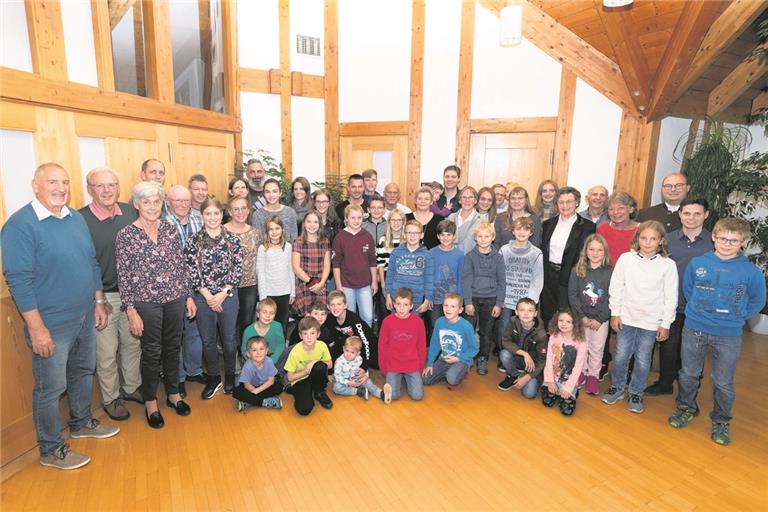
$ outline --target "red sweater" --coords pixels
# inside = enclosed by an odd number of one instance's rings
[[[397,373],[420,372],[424,369],[426,357],[426,335],[423,320],[416,315],[411,314],[405,319],[398,318],[394,313],[386,317],[382,323],[379,335],[379,362],[381,373],[385,374],[389,372]]]
[[[604,237],[608,245],[610,256],[611,264],[614,268],[619,258],[623,253],[630,251],[631,242],[637,229],[619,230],[612,227],[609,221],[598,226],[596,232]]]
[[[332,267],[340,269],[343,288],[362,288],[371,285],[371,267],[376,268],[376,246],[370,233],[364,229],[353,235],[345,229],[341,229],[335,236],[332,246]]]

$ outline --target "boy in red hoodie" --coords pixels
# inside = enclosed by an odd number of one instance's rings
[[[411,290],[403,287],[398,289],[394,301],[395,313],[385,318],[380,329],[378,346],[380,371],[392,389],[392,400],[397,400],[400,396],[401,380],[405,378],[408,395],[413,400],[422,400],[424,393],[424,389],[421,374],[424,368],[426,357],[426,335],[423,322],[418,316],[410,314],[413,304],[413,294]]]

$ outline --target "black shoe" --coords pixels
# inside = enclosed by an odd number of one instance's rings
[[[330,398],[325,391],[320,391],[315,393],[314,394],[314,398],[324,409],[330,409],[334,406]]]
[[[162,428],[164,425],[164,420],[160,412],[156,411],[151,414],[145,409],[145,414],[148,424],[151,428],[158,429]]]
[[[502,391],[508,391],[514,387],[518,378],[510,375],[507,375],[497,386],[498,389]]]
[[[201,394],[201,398],[204,400],[210,400],[215,394],[218,391],[223,387],[221,379],[219,376],[209,378]]]
[[[224,393],[227,394],[232,394],[234,389],[234,384],[235,378],[234,374],[226,374],[225,376],[224,387]]]
[[[608,365],[606,364],[607,365],[602,365],[600,370],[599,373],[598,379],[601,383],[602,382],[604,381],[605,377],[608,373]]]
[[[202,384],[206,384],[207,382],[205,375],[201,373],[201,374],[196,375],[192,376],[186,376],[185,380],[188,382],[194,382]]]
[[[166,400],[166,405],[171,408],[175,410],[176,414],[180,416],[187,416],[191,413],[191,409],[189,405],[181,399],[174,404],[173,404],[168,397]]]
[[[560,396],[556,394],[550,393],[546,386],[541,387],[541,394],[542,402],[545,407],[554,407],[560,400]]]
[[[185,385],[185,382],[179,382],[178,385],[178,392],[180,395],[182,399],[187,397],[187,393]]]
[[[644,394],[651,396],[668,395],[673,394],[673,387],[664,385],[660,382],[657,382],[647,387],[644,391]]]
[[[576,400],[573,398],[569,398],[567,399],[561,399],[559,406],[560,411],[563,415],[567,416],[571,416],[575,412],[576,404]]]

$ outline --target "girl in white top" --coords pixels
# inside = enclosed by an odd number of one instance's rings
[[[257,272],[259,297],[261,301],[268,297],[275,301],[277,308],[275,320],[282,323],[284,333],[287,325],[290,304],[295,300],[295,275],[292,269],[292,245],[286,241],[283,220],[277,216],[271,216],[266,219],[265,226],[266,235],[264,239],[263,245],[259,246],[257,256]]]
[[[631,244],[631,250],[620,256],[613,272],[609,288],[609,304],[611,312],[611,327],[618,332],[616,351],[611,377],[611,386],[602,398],[603,402],[612,404],[623,398],[629,361],[634,355],[634,367],[629,388],[629,411],[637,413],[643,412],[643,395],[650,366],[652,350],[655,342],[665,342],[668,338],[670,325],[675,319],[678,297],[678,276],[675,262],[669,257],[666,234],[663,225],[656,221],[646,221],[639,225]]]

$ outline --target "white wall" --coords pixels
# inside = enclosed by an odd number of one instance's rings
[[[613,186],[617,155],[622,114],[622,109],[608,99],[581,79],[577,79],[569,168],[569,178],[567,184],[576,188],[582,193],[582,208],[586,208],[585,196],[588,189],[595,185],[600,184],[611,190]]]
[[[454,162],[455,153],[460,39],[461,13],[461,0],[427,0],[425,7],[425,17],[423,87],[421,151],[421,182],[438,180],[442,180],[442,169]]]
[[[390,0],[383,2],[376,0],[338,0],[339,44],[339,122],[374,121],[400,121],[409,119],[411,22],[412,12],[411,0]]]
[[[0,4],[0,46],[0,66],[7,67],[29,72],[33,71],[26,20],[24,0],[3,0]]]
[[[558,111],[561,69],[561,64],[547,55],[524,38],[520,45],[512,47],[499,47],[499,19],[484,8],[477,6],[475,13],[474,56],[473,61],[471,119],[525,117],[556,116]],[[459,38],[461,34],[457,30],[454,37]]]
[[[34,198],[31,186],[31,181],[36,167],[34,141],[32,132],[12,130],[0,130],[0,175],[2,179],[6,213],[8,217]]]
[[[68,80],[97,87],[98,83],[90,1],[86,0],[68,0],[60,2],[61,8],[68,76]]]
[[[243,123],[242,142],[244,151],[260,149],[268,151],[278,162],[282,161],[281,127],[280,122],[280,96],[273,94],[251,93],[241,93],[241,114]]]
[[[325,182],[325,156],[324,133],[325,126],[324,109],[324,100],[315,98],[293,97],[291,105],[292,125],[292,145],[293,177],[304,176],[311,182]]]
[[[82,186],[84,198],[84,204],[89,203],[92,199],[87,188],[87,175],[93,168],[106,166],[106,158],[105,139],[92,137],[79,137],[78,140]]]
[[[279,69],[279,35],[278,0],[251,0],[237,2],[238,42],[238,60],[241,67],[264,69]]]
[[[324,0],[294,0],[289,2],[289,37],[291,69],[307,74],[324,75],[324,51],[323,47],[324,37]],[[296,53],[296,34],[320,38],[321,56],[313,56]]]

